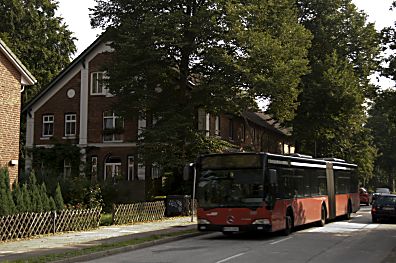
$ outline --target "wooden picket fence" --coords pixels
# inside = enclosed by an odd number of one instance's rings
[[[42,235],[59,232],[72,231],[80,231],[99,227],[101,208],[95,208],[93,209],[65,210],[58,212],[26,213],[17,214],[0,217],[0,241],[7,241],[20,238],[28,238],[33,236]]]
[[[102,208],[98,207],[93,209],[63,210],[59,212],[25,213],[11,215],[0,217],[0,242],[24,238],[29,238],[35,236],[68,231],[83,231],[99,227]],[[165,218],[166,204],[164,201],[157,201],[155,202],[146,202],[130,204],[118,204],[113,206],[112,224],[116,225],[159,220]],[[176,209],[179,215],[191,215],[191,201],[186,199],[185,203],[179,202],[168,202],[168,209],[174,209],[177,203]]]
[[[126,224],[139,222],[143,222],[157,220],[164,218],[165,212],[165,203],[162,201],[157,201],[155,202],[150,202],[127,204],[117,204],[113,205],[113,216],[112,223],[116,225],[119,224]]]

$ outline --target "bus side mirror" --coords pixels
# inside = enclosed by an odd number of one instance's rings
[[[194,173],[194,163],[189,163],[184,166],[183,173],[183,179],[184,181],[188,181],[189,179],[193,177]]]
[[[274,169],[269,169],[269,179],[270,185],[277,185],[277,180],[278,182],[277,175],[277,171]]]

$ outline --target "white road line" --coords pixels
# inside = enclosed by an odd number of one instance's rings
[[[224,259],[216,262],[217,263],[222,263],[228,261],[232,259],[243,255],[247,253],[240,253],[235,255]]]
[[[270,243],[272,245],[285,241],[290,239],[293,237],[287,237],[289,238],[285,238],[274,242]]]

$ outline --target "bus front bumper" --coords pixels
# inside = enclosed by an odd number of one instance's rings
[[[240,225],[223,225],[203,224],[198,224],[198,230],[203,232],[206,231],[210,231],[229,232],[233,233],[240,232],[272,232],[272,228],[271,225],[267,224],[260,224]]]

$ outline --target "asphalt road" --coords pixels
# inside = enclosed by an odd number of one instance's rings
[[[121,262],[144,263],[241,263],[259,262],[273,263],[298,262],[339,263],[343,262],[376,263],[389,259],[389,255],[396,246],[396,223],[371,224],[370,207],[362,206],[360,210],[351,220],[330,222],[323,227],[310,226],[298,229],[292,234],[286,237],[276,233],[260,235],[242,234],[227,237],[218,232],[168,243],[93,260],[92,262]]]

